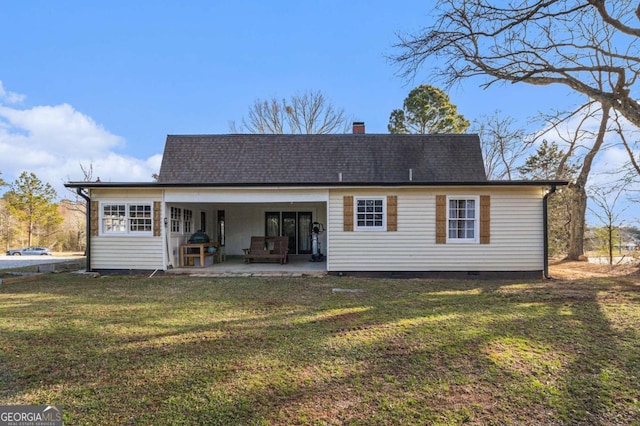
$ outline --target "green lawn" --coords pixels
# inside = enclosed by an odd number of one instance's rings
[[[221,424],[226,425],[371,424],[640,424],[640,280],[635,276],[574,281],[518,282],[356,279],[349,277],[295,278],[201,278],[168,276],[87,278],[70,274],[54,274],[35,281],[0,286],[0,405],[55,404],[63,406],[65,424],[79,425],[112,424]],[[359,292],[333,292],[334,288],[363,290]]]

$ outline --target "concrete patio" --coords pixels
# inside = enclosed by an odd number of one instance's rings
[[[230,276],[322,276],[327,274],[326,267],[326,261],[318,262],[313,262],[309,261],[311,255],[291,255],[287,263],[282,265],[276,262],[259,262],[245,263],[242,256],[227,256],[223,263],[208,264],[204,268],[197,266],[186,267],[170,269],[165,273],[172,274],[185,274],[195,276],[221,276],[225,277]]]

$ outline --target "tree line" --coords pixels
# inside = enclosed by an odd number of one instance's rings
[[[33,172],[23,172],[13,183],[7,183],[0,178],[0,185],[9,187],[0,200],[0,243],[5,249],[18,248],[35,245],[48,247],[54,251],[84,251],[85,243],[85,214],[77,210],[82,207],[76,202],[68,200],[57,201],[58,195],[54,188],[48,183],[43,183]]]

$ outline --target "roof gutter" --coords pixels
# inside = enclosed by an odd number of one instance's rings
[[[547,192],[543,198],[543,216],[544,240],[543,244],[544,252],[543,256],[544,268],[543,273],[545,279],[551,279],[551,276],[549,274],[549,262],[548,258],[549,254],[548,239],[548,200],[551,195],[555,193],[557,188],[556,185],[552,185],[550,190]]]
[[[504,187],[547,186],[551,185],[558,186],[568,185],[568,181],[556,180],[530,181],[497,181],[493,180],[479,181],[434,181],[430,182],[410,181],[384,182],[367,182],[347,181],[343,180],[335,182],[209,182],[205,183],[187,182],[180,183],[172,182],[68,182],[63,185],[69,188],[133,188],[157,189],[170,188],[206,188],[210,189],[219,188],[266,188],[270,189],[277,188],[300,188],[315,187],[335,189],[359,187],[440,187],[449,186],[482,187]]]
[[[84,192],[82,187],[76,187],[76,193],[86,201],[86,228],[85,232],[86,236],[86,271],[91,272],[91,215],[91,200],[89,196]]]

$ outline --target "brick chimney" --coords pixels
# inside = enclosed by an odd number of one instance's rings
[[[363,122],[353,122],[353,129],[352,133],[355,134],[364,134],[365,132],[365,123]]]

